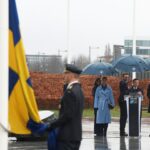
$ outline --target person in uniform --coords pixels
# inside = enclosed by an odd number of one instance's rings
[[[54,121],[54,122],[50,124],[48,130],[51,131],[55,129],[56,128],[58,128],[57,141],[57,150],[79,150],[80,144],[82,137],[82,116],[84,105],[84,97],[80,82],[79,81],[79,75],[81,72],[82,71],[75,66],[71,64],[67,64],[66,66],[65,75],[65,80],[68,85],[61,100],[61,105],[58,119]]]
[[[99,124],[99,133],[96,135],[101,136],[106,136],[107,132],[108,124],[111,123],[111,118],[110,109],[114,107],[115,105],[115,103],[112,90],[110,86],[107,83],[107,77],[103,77],[101,83],[101,85],[97,88],[95,96],[94,104],[94,108],[97,108],[97,114],[96,123]]]
[[[120,115],[120,136],[129,136],[127,135],[129,134],[125,133],[125,129],[127,118],[127,110],[126,101],[124,100],[124,96],[127,95],[128,95],[128,89],[129,91],[128,85],[129,79],[129,75],[125,73],[124,75],[123,73],[123,79],[120,81],[119,86],[120,92],[119,99]]]
[[[99,87],[101,84],[101,77],[100,77],[96,79],[94,85],[93,90],[92,88],[92,93],[93,99],[95,99],[95,95],[97,87]],[[97,108],[94,107],[94,134],[97,135],[98,134],[99,126],[96,122],[97,112]]]

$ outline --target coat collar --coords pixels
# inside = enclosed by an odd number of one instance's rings
[[[73,84],[80,83],[77,79],[76,81],[70,82],[67,87],[67,89],[71,89],[73,85]]]
[[[101,85],[99,87],[102,92],[104,92],[104,93],[109,91],[110,89],[110,87],[107,83],[107,86],[105,90],[104,91]]]

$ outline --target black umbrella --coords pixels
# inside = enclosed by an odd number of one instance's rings
[[[148,71],[149,69],[149,67],[145,60],[138,56],[134,56],[130,55],[131,56],[126,56],[122,57],[115,61],[113,65],[115,69],[116,69],[122,72],[141,72]]]
[[[99,62],[91,64],[90,64],[85,67],[82,72],[82,74],[91,75],[113,75],[117,73],[117,72],[113,67],[111,64],[103,62]]]

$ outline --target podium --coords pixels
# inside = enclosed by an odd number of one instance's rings
[[[127,104],[127,108],[128,124],[128,135],[133,137],[137,137],[140,136],[141,128],[141,103],[143,98],[142,97],[142,96],[137,95],[133,94],[129,94],[131,95],[125,96],[126,104]]]

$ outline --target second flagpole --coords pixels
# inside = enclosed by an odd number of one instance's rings
[[[9,29],[8,24],[9,12],[8,14],[9,9],[8,9],[9,4],[8,0],[0,0],[0,150],[7,150],[8,148],[8,134],[3,127],[7,128],[8,124],[8,31]]]

